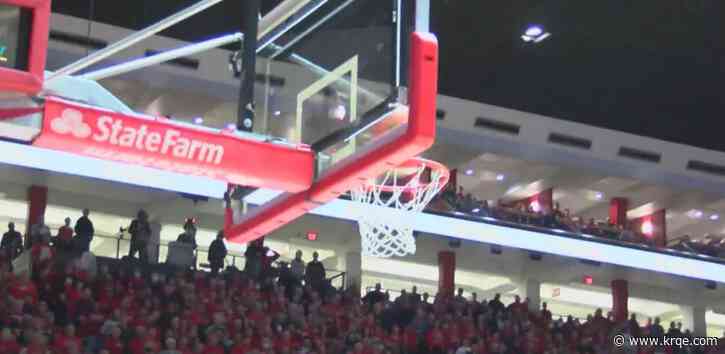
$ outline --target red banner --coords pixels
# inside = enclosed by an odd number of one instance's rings
[[[241,138],[231,133],[207,130],[188,126],[165,119],[156,119],[139,116],[129,116],[85,106],[73,104],[57,99],[47,99],[45,106],[42,132],[32,145],[102,159],[149,167],[184,174],[201,176],[239,185],[270,188],[290,192],[300,192],[309,188],[313,181],[314,155],[307,147],[299,147]]]

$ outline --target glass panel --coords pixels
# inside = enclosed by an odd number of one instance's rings
[[[270,135],[290,142],[307,144],[317,151],[325,150],[347,139],[390,110],[397,97],[399,51],[394,0],[331,0],[263,50],[258,57],[258,71],[264,84],[264,91],[258,93],[256,132]],[[344,143],[329,154],[331,161],[336,161],[338,155],[347,156],[357,145]]]
[[[27,70],[27,54],[29,43],[30,23],[28,10],[22,10],[20,7],[6,4],[0,4],[0,17],[3,21],[0,21],[0,67],[23,70]]]

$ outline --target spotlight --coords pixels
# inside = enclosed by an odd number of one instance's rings
[[[539,202],[537,201],[533,201],[530,205],[533,211],[539,213],[537,212],[541,211],[541,206]]]
[[[204,121],[202,117],[197,117],[193,119],[193,123],[199,125],[203,123]]]
[[[465,175],[470,176],[472,176],[474,173],[475,172],[471,169],[467,169],[465,172]]]
[[[236,129],[236,124],[232,123],[229,123],[224,127],[228,130],[235,131]]]
[[[279,116],[281,115],[281,111],[277,110],[273,112],[274,117],[275,116]]]
[[[603,197],[603,193],[599,192],[596,192],[595,195],[595,199],[598,200],[602,200],[604,196]]]
[[[641,229],[642,234],[649,237],[653,236],[654,230],[654,226],[652,222],[648,220],[649,221],[646,221],[642,224]]]
[[[345,106],[341,104],[338,105],[332,109],[331,108],[330,117],[333,119],[340,120],[344,120],[346,116],[347,112]]]
[[[715,221],[719,220],[719,215],[717,214],[711,214],[713,215],[709,215],[711,216],[709,217],[711,221]]]
[[[499,174],[496,176],[496,180],[499,181],[503,181],[505,179],[505,175],[501,174]]]
[[[480,208],[475,208],[471,211],[474,213],[476,213],[480,212]]]

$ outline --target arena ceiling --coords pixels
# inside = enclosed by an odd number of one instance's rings
[[[448,95],[690,145],[725,151],[725,139],[721,138],[719,117],[725,109],[725,71],[721,70],[725,54],[725,21],[721,21],[725,3],[718,1],[696,0],[587,1],[565,0],[546,1],[536,0],[485,1],[473,0],[432,0],[432,29],[439,37],[441,45],[441,93]],[[191,0],[100,2],[93,0],[53,2],[54,11],[129,28],[141,28],[195,1]],[[166,31],[162,35],[192,41],[239,29],[241,25],[241,5],[239,1],[226,1]],[[540,25],[552,36],[539,43],[525,43],[520,37],[530,25]],[[274,7],[280,0],[262,2],[266,11]]]

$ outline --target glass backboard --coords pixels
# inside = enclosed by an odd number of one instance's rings
[[[310,145],[318,156],[318,175],[331,166],[379,138],[406,121],[389,119],[389,113],[400,105],[398,93],[401,75],[401,48],[405,47],[402,39],[407,40],[400,0],[328,0],[313,12],[260,51],[257,60],[257,72],[262,81],[263,90],[256,89],[257,115],[255,125],[255,132],[297,143]]]

